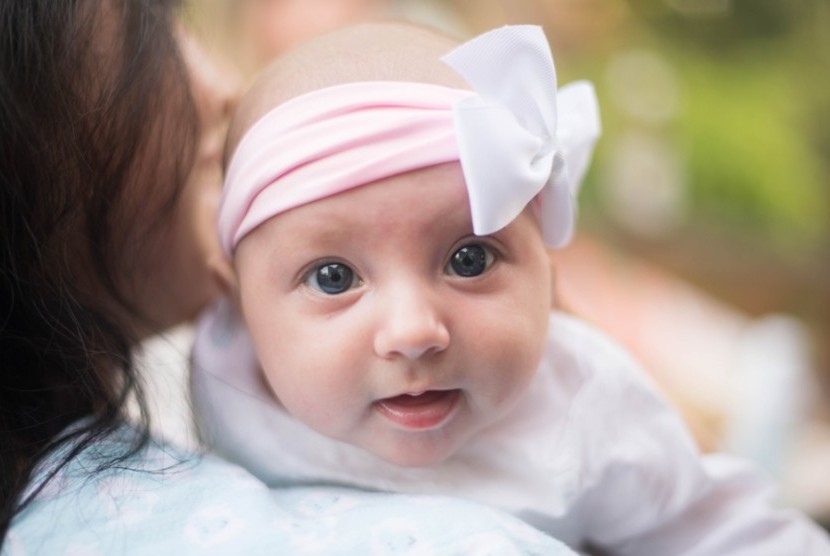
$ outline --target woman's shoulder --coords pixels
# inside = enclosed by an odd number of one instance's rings
[[[132,456],[113,465],[111,460],[130,445],[134,432],[126,427],[121,431],[87,447],[56,473],[28,506],[15,519],[5,543],[3,555],[82,553],[86,554],[157,553],[168,553],[188,547],[192,552],[201,544],[209,543],[211,536],[227,535],[244,517],[237,511],[238,501],[245,499],[245,509],[265,505],[268,493],[242,471],[211,457],[186,452],[153,442]],[[63,452],[41,465],[41,474],[46,473]]]
[[[476,504],[440,497],[415,497],[322,486],[297,487],[272,491],[244,470],[210,455],[191,454],[154,443],[120,465],[99,472],[95,470],[111,448],[104,442],[86,449],[66,467],[15,520],[2,549],[3,556],[26,554],[215,554],[395,553],[432,552],[443,554],[465,554],[485,547],[492,554],[494,546],[522,554],[572,554],[566,547],[515,519]]]

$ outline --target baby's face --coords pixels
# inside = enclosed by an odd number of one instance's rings
[[[469,207],[460,167],[455,163],[423,169],[370,184],[288,211],[263,224],[240,243],[236,256],[240,301],[267,381],[287,411],[318,432],[362,448],[398,466],[424,466],[444,461],[472,436],[496,420],[517,403],[535,372],[545,344],[550,303],[550,263],[535,219],[529,209],[496,235],[481,237],[473,235]]]

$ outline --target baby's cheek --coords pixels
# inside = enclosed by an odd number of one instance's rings
[[[282,358],[277,364],[278,370],[270,375],[270,381],[273,390],[287,411],[305,424],[323,434],[337,437],[341,429],[348,420],[350,414],[354,413],[353,402],[362,398],[360,390],[361,380],[350,373],[348,368],[334,354],[339,350],[333,349],[323,349],[320,345],[300,347],[296,345],[284,347],[295,355]],[[303,355],[296,354],[304,351]]]
[[[488,369],[485,374],[490,397],[494,404],[503,405],[506,410],[524,393],[538,369],[545,345],[546,327],[530,326],[526,322],[506,324],[499,335],[494,335],[492,341],[482,343],[487,352],[482,354],[487,360],[484,367]]]
[[[332,403],[324,386],[312,377],[302,377],[303,373],[293,373],[289,376],[273,373],[268,377],[272,390],[284,409],[294,417],[314,429],[325,434],[329,433],[329,429],[333,420],[332,414],[337,410]]]

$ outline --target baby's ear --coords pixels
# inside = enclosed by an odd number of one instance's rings
[[[233,267],[230,260],[222,254],[217,254],[208,259],[208,267],[212,278],[223,295],[234,302],[238,302],[238,281]]]

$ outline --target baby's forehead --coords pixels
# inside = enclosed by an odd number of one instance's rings
[[[369,229],[385,229],[393,231],[422,227],[426,229],[446,224],[454,228],[465,228],[471,234],[472,228],[467,189],[459,162],[455,161],[403,172],[345,190],[338,193],[313,200],[274,216],[310,233],[324,233],[330,230]]]

